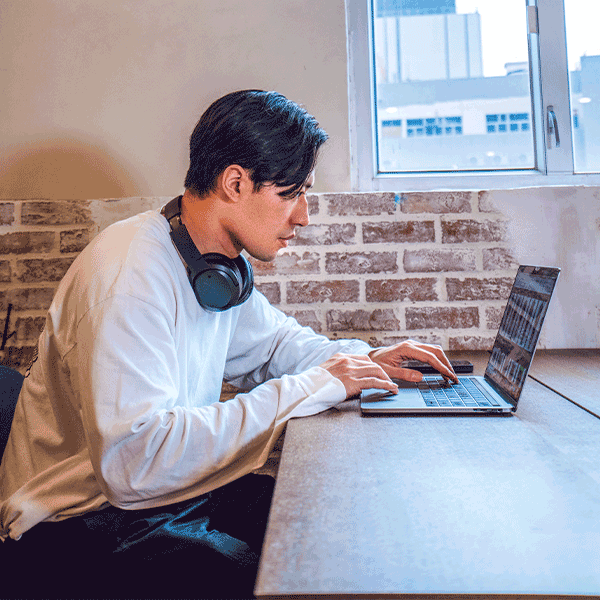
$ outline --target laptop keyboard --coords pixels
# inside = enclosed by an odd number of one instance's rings
[[[448,384],[439,378],[425,379],[416,384],[427,406],[456,407],[488,407],[501,405],[496,400],[484,394],[470,378],[461,378],[459,384]]]

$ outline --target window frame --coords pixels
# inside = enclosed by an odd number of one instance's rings
[[[373,32],[372,9],[373,0],[346,0],[346,23],[347,27],[349,114],[351,185],[353,191],[395,191],[399,190],[424,191],[451,189],[471,190],[576,185],[600,186],[600,173],[575,173],[572,140],[571,104],[566,46],[566,31],[563,0],[522,0],[527,4],[528,38],[532,100],[531,126],[533,127],[536,168],[523,170],[511,169],[488,171],[377,173],[377,145],[374,103],[375,99],[372,38]],[[560,147],[556,147],[555,140],[547,134],[547,106],[554,107],[560,134]]]

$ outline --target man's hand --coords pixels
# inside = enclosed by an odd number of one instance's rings
[[[404,360],[418,360],[429,364],[441,373],[444,379],[457,383],[458,379],[442,349],[441,346],[421,343],[412,340],[408,340],[395,345],[372,351],[369,356],[373,362],[377,364],[391,377],[402,380],[416,382],[421,381],[423,376],[420,372],[402,367],[401,365]]]
[[[395,393],[398,391],[397,385],[393,383],[382,367],[371,360],[368,356],[360,355],[335,354],[320,366],[342,382],[346,388],[347,398],[357,395],[364,389],[368,389],[372,388],[383,389]]]

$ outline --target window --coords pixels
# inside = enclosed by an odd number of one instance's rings
[[[525,121],[529,121],[530,117],[529,113],[521,113],[519,114],[490,114],[486,115],[487,133],[506,132],[522,132],[530,130],[528,122],[522,122]],[[515,143],[514,145],[518,150],[519,144]],[[509,127],[507,129],[507,121],[510,121]],[[520,121],[521,124],[513,122],[515,121]]]
[[[350,59],[350,101],[353,190],[426,189],[449,185],[468,189],[530,185],[600,184],[600,40],[593,28],[600,18],[600,5],[586,0],[347,0],[348,32]]]

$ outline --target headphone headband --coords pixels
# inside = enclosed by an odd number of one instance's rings
[[[195,263],[204,270],[210,268],[195,245],[186,227],[181,220],[181,205],[182,195],[172,200],[164,207],[163,212],[171,227],[171,238],[175,232],[178,238],[177,248],[186,263],[189,267]]]

